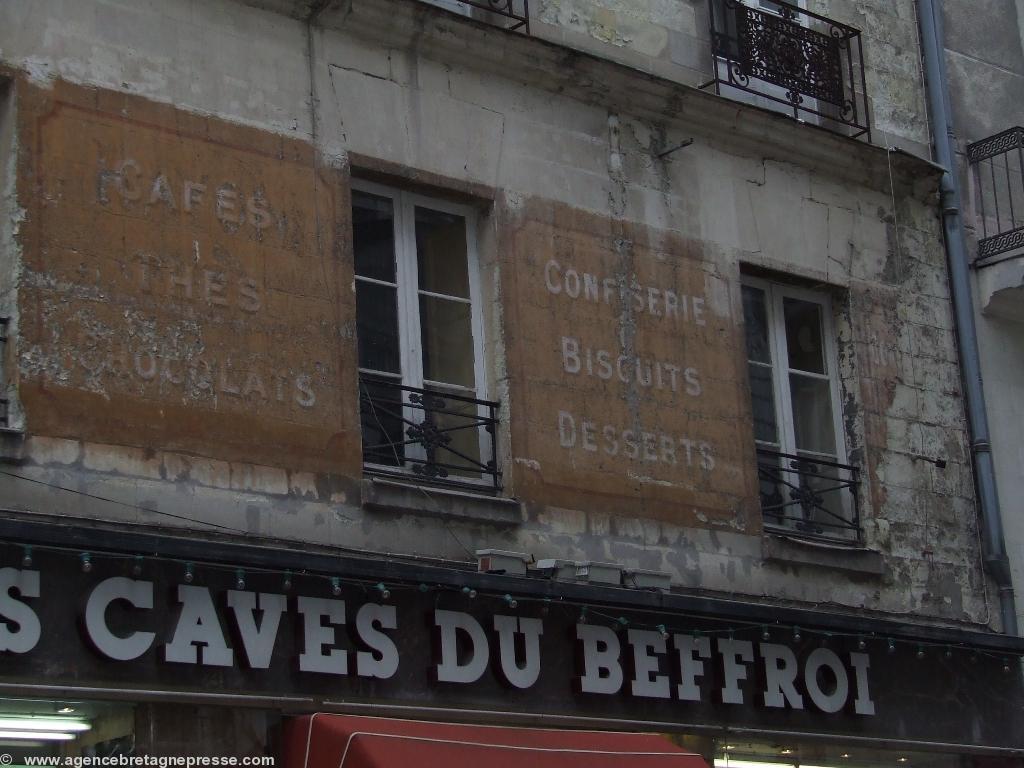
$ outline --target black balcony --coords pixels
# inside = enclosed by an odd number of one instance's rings
[[[360,408],[364,470],[369,474],[399,478],[426,484],[480,491],[497,492],[501,490],[501,475],[497,461],[498,403],[441,391],[437,388],[426,389],[406,386],[395,379],[360,373]]]
[[[757,452],[762,515],[766,529],[773,529],[807,538],[848,542],[860,540],[861,534],[858,508],[859,468],[834,462],[783,453],[759,448]]]
[[[444,0],[444,2],[435,2],[435,0],[422,0],[442,7],[450,6],[465,10],[469,16],[506,29],[510,31],[521,31],[526,34],[530,34],[529,21],[529,0]]]
[[[768,107],[788,112],[796,118],[819,124],[850,136],[870,139],[862,42],[859,30],[785,2],[772,2],[775,11],[751,7],[738,0],[709,0],[714,79],[701,87],[715,86],[716,93],[723,95],[751,94]]]
[[[974,173],[975,195],[980,215],[981,235],[979,239],[977,261],[991,264],[993,258],[1006,254],[1013,256],[1024,254],[1024,128],[1017,126],[967,146],[967,155]]]

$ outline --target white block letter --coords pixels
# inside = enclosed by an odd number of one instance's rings
[[[788,704],[791,708],[799,710],[804,708],[803,698],[797,691],[794,684],[799,670],[799,665],[792,650],[786,646],[777,644],[761,643],[760,651],[765,663],[765,683],[764,702],[766,707],[783,708]]]
[[[254,669],[265,669],[269,667],[279,627],[281,617],[286,607],[286,599],[284,595],[269,593],[256,593],[249,591],[228,590],[227,595],[227,603],[234,613],[235,622],[240,634],[244,651],[250,667]],[[260,627],[256,626],[255,615],[258,597],[258,609],[263,612]]]
[[[165,659],[170,662],[198,664],[198,646],[203,646],[201,664],[211,666],[231,666],[233,662],[233,652],[227,645],[208,589],[204,587],[178,585],[178,599],[182,606],[171,642],[165,646]]]
[[[700,701],[701,695],[699,687],[695,679],[704,675],[704,663],[697,658],[709,659],[711,654],[709,637],[695,637],[690,635],[674,634],[673,639],[673,644],[679,654],[681,682],[677,687],[677,696],[680,700],[689,701]]]
[[[15,588],[21,597],[39,598],[40,594],[40,571],[3,568],[0,572],[0,618],[18,625],[17,631],[11,631],[9,624],[0,620],[0,652],[25,653],[32,650],[39,641],[41,634],[41,626],[38,616],[30,606],[11,596],[10,591]]]
[[[634,696],[658,698],[670,698],[670,682],[667,675],[657,674],[659,670],[658,654],[666,654],[666,641],[660,632],[645,630],[629,629],[628,634],[628,641],[632,645],[635,677],[631,685],[631,691]]]
[[[393,640],[380,630],[385,629],[397,629],[396,606],[367,603],[360,608],[356,616],[356,628],[358,636],[372,651],[357,651],[356,658],[356,672],[358,676],[385,679],[392,677],[398,669],[399,657],[397,648]]]
[[[494,628],[498,634],[500,667],[504,678],[511,686],[521,689],[530,688],[537,680],[541,670],[539,646],[539,639],[543,632],[543,625],[540,619],[500,615],[495,615],[494,620]],[[525,645],[525,656],[522,668],[517,664],[515,650],[515,634],[518,632],[524,635]]]
[[[454,611],[439,610],[435,612],[435,625],[439,630],[441,654],[441,662],[436,666],[437,681],[467,684],[475,682],[483,675],[489,661],[489,648],[486,636],[480,624],[469,614]],[[460,631],[469,639],[471,648],[468,658],[463,665],[459,663],[458,652],[458,635]]]
[[[113,634],[107,625],[105,616],[108,606],[116,600],[123,600],[136,608],[153,609],[153,583],[148,581],[137,581],[122,577],[113,577],[100,582],[92,591],[87,601],[85,613],[85,626],[87,634],[98,651],[109,658],[120,661],[132,660],[140,657],[150,648],[155,638],[155,632],[133,632],[122,638]]]
[[[623,673],[619,659],[621,650],[619,638],[613,630],[604,626],[588,624],[576,624],[577,637],[582,646],[584,674],[579,677],[580,690],[585,693],[614,694],[620,690],[623,682]]]
[[[856,697],[854,703],[855,713],[861,715],[875,715],[875,706],[870,694],[867,672],[870,666],[870,660],[868,655],[863,653],[850,653],[850,661],[855,671],[855,677]]]
[[[303,614],[304,642],[304,649],[299,658],[299,671],[341,675],[348,674],[347,652],[343,649],[333,648],[324,654],[324,646],[332,646],[335,642],[335,626],[345,624],[345,601],[308,597],[298,597],[297,602],[298,611]],[[323,619],[329,621],[325,626]]]
[[[825,713],[834,713],[840,711],[846,703],[849,690],[848,676],[845,668],[839,656],[828,648],[817,648],[808,655],[805,665],[804,674],[804,684],[808,694],[815,705]],[[830,694],[826,694],[819,685],[818,676],[819,670],[823,667],[828,667],[832,672],[836,680],[835,690]]]
[[[719,639],[717,643],[719,652],[722,656],[723,674],[722,702],[729,704],[744,704],[742,689],[738,685],[739,681],[747,679],[747,671],[742,662],[748,663],[753,661],[753,647],[751,641],[745,641],[726,639]]]

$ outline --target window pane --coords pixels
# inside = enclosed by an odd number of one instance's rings
[[[829,384],[827,380],[792,374],[790,380],[796,449],[835,457],[835,443],[833,415]]]
[[[772,377],[772,371],[770,367],[750,363],[748,367],[750,383],[755,434],[755,440],[765,443],[777,444],[778,440]]]
[[[395,282],[394,219],[393,206],[391,199],[354,191],[352,218],[355,274],[389,282]]]
[[[361,377],[360,384],[360,412],[364,462],[393,466],[401,466],[405,456],[403,411],[401,405],[403,392],[395,386],[386,382],[376,382]]]
[[[787,483],[789,479],[781,469],[783,460],[779,455],[759,453],[757,457],[760,500],[764,521],[769,524],[782,525],[786,523],[787,505],[789,500]]]
[[[465,219],[461,216],[415,207],[415,233],[418,265],[419,289],[451,296],[469,298],[469,286]]]
[[[785,326],[790,368],[808,372],[825,373],[822,332],[821,305],[814,303],[795,299],[785,298],[784,303]]]
[[[802,530],[813,533],[839,537],[856,535],[856,528],[853,524],[853,497],[848,490],[843,487],[844,481],[838,468],[828,466],[816,461],[814,457],[804,457],[804,461],[799,463],[801,473],[801,486],[814,492],[814,496],[805,496],[806,502],[800,506],[804,521],[797,526]]]
[[[359,366],[365,369],[394,373],[401,373],[398,335],[397,288],[356,280],[357,325]]]
[[[768,331],[765,292],[760,289],[749,286],[743,286],[742,291],[744,318],[748,359],[757,362],[771,363],[771,356],[768,341]]]
[[[422,353],[424,377],[430,380],[473,388],[475,384],[470,304],[465,302],[455,301],[420,295],[420,306]]]
[[[440,389],[430,388],[444,404],[437,410],[430,412],[430,420],[445,436],[444,443],[436,448],[432,459],[437,463],[447,465],[446,470],[451,477],[477,478],[481,476],[480,468],[481,460],[480,442],[481,428],[478,424],[478,413],[477,406],[452,397]],[[475,397],[475,393],[460,393],[460,397]]]

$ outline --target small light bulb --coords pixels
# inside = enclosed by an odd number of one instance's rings
[[[514,609],[518,607],[518,602],[511,595],[507,594],[503,597],[505,601],[510,608]]]
[[[284,577],[282,585],[284,591],[289,591],[292,587],[292,574],[290,570],[285,570]]]
[[[916,652],[916,658],[920,660],[925,658],[925,652],[922,646],[918,646],[918,648]]]
[[[81,569],[83,573],[90,573],[92,570],[92,566],[90,553],[85,552],[80,555],[81,561]]]
[[[142,575],[143,568],[142,564],[144,559],[140,556],[136,556],[132,568],[132,573],[136,578]]]
[[[944,652],[944,655],[946,659],[951,659],[953,655],[953,650],[949,647],[947,647]]]
[[[578,623],[585,624],[587,623],[587,606],[582,606],[580,612],[580,614],[578,619]]]
[[[331,577],[331,588],[332,594],[336,597],[340,595],[342,590],[339,577]]]
[[[767,642],[771,640],[771,635],[768,628],[764,627],[761,634],[761,638],[763,642]]]
[[[194,580],[193,563],[186,563],[185,569],[184,580],[185,582],[191,584]]]
[[[33,564],[32,550],[32,546],[25,546],[23,550],[22,566],[25,568],[31,568]]]
[[[465,586],[461,589],[464,595],[471,599],[475,598],[477,596],[477,592],[475,589]]]
[[[376,588],[383,599],[388,599],[390,596],[390,592],[386,586],[382,583],[377,583]]]
[[[663,639],[669,639],[669,632],[664,624],[659,624],[657,628]]]
[[[859,637],[857,642],[857,646],[858,650],[862,651],[866,649],[866,642],[863,637]]]
[[[799,627],[794,627],[793,638],[794,642],[799,642],[802,640],[802,636]]]
[[[896,648],[893,640],[889,638],[887,645],[887,652],[891,654],[895,652]]]
[[[1005,659],[1003,661],[1003,672],[1008,674],[1011,670],[1009,660]]]
[[[235,573],[236,573],[236,590],[245,590],[245,574],[242,569],[238,569]]]

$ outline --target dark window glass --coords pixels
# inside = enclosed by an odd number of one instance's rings
[[[393,204],[390,199],[361,192],[353,192],[353,203],[352,216],[355,275],[393,283],[396,279],[394,237],[394,219]]]
[[[796,299],[785,298],[783,302],[789,365],[791,369],[822,374],[826,373],[824,358],[821,305]]]
[[[742,291],[744,318],[748,360],[766,363],[772,363],[769,341],[765,292],[761,289],[749,286],[743,286]]]
[[[415,207],[415,233],[419,286],[419,290],[469,299],[469,282],[467,258],[466,224],[464,218],[456,215]]]
[[[398,336],[397,290],[393,287],[356,280],[356,287],[358,351],[360,368],[393,373],[400,373],[400,350]]]
[[[444,299],[432,296],[420,295],[420,306],[423,376],[429,380],[473,388],[475,380],[473,344],[470,303]]]

